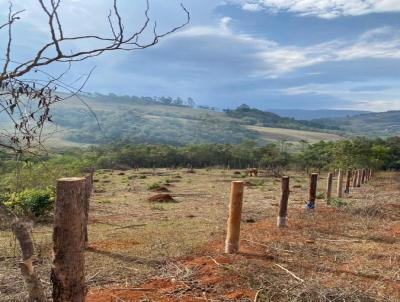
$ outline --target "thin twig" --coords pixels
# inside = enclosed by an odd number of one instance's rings
[[[301,282],[304,282],[304,280],[295,275],[295,274],[282,266],[278,264],[274,263],[274,265],[280,268],[289,274],[297,280]]]

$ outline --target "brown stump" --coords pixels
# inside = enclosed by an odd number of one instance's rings
[[[343,177],[344,179],[343,171],[341,170],[339,170],[338,178],[337,183],[337,196],[338,198],[342,198],[343,196]]]
[[[244,183],[241,181],[233,181],[231,184],[231,190],[229,210],[229,217],[227,223],[227,235],[225,245],[225,253],[233,254],[238,252],[239,250],[240,231],[240,227],[242,208],[243,197]]]
[[[281,198],[279,206],[279,211],[277,219],[277,226],[280,227],[285,227],[286,225],[287,210],[290,191],[289,185],[290,181],[290,177],[286,176],[285,176],[283,177],[282,178],[282,191]]]
[[[310,177],[309,194],[309,199],[307,204],[307,208],[310,209],[314,209],[315,207],[315,203],[316,199],[317,189],[318,175],[317,173],[313,173]]]
[[[333,173],[328,173],[327,179],[326,196],[326,200],[328,203],[331,198],[332,194],[333,177]]]
[[[361,184],[365,184],[366,182],[366,170],[364,169],[363,168],[362,173]]]
[[[52,294],[54,302],[84,302],[86,294],[84,250],[85,244],[85,211],[84,202],[87,193],[85,184],[86,178],[64,178],[57,181],[57,186],[56,203],[54,217],[53,247],[54,253],[54,258],[51,273],[51,280],[53,284],[53,292]]]
[[[345,189],[345,193],[348,194],[350,193],[350,189],[351,181],[352,173],[349,169],[346,174],[346,180]]]

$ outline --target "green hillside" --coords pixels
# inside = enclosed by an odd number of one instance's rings
[[[383,137],[396,136],[400,135],[400,111],[389,111],[387,112],[371,113],[358,115],[351,117],[331,119],[319,119],[314,121],[318,123],[323,124],[328,127],[337,127],[344,131],[350,135],[358,135],[370,137]]]
[[[253,140],[262,143],[284,140],[292,141],[307,140],[311,142],[321,139],[339,139],[338,135],[333,134],[327,135],[318,130],[318,123],[298,121],[288,118],[282,118],[274,114],[252,109],[247,112],[239,112],[244,108],[225,112],[220,112],[190,107],[179,99],[163,98],[159,99],[144,97],[124,97],[96,95],[82,97],[81,100],[75,97],[56,107],[54,113],[54,120],[62,131],[57,135],[57,142],[80,144],[103,144],[115,141],[129,141],[134,143],[182,145],[187,144],[212,143],[226,143],[235,144],[248,140]],[[278,134],[270,128],[288,128],[302,130],[297,132],[292,130],[280,129]]]

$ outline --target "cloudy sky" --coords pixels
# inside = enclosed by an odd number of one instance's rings
[[[400,109],[400,0],[181,0],[191,13],[191,23],[181,31],[165,38],[155,47],[144,51],[111,53],[72,67],[70,78],[78,76],[97,66],[90,80],[85,87],[85,91],[150,96],[168,96],[193,97],[197,103],[211,105],[220,108],[233,107],[245,103],[259,108],[348,109],[358,109],[378,111]],[[68,33],[94,33],[109,34],[107,23],[107,11],[112,4],[112,0],[63,0],[62,4],[61,17]],[[44,16],[35,0],[14,0],[15,8],[26,8],[17,27],[13,60],[19,61],[31,54],[41,42],[49,40]],[[185,21],[185,15],[176,0],[151,0],[151,17],[158,22],[158,27],[161,32]],[[127,30],[137,28],[143,21],[144,0],[119,0]],[[49,70],[56,73],[61,66],[54,66]],[[0,37],[1,44],[5,46],[3,33]],[[80,44],[72,47],[84,48],[89,46]],[[0,0],[3,8],[8,1]]]

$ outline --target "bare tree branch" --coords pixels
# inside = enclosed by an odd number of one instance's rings
[[[150,16],[150,1],[146,0],[146,7],[144,11],[144,22],[139,28],[133,31],[126,30],[119,9],[117,0],[112,0],[112,5],[106,20],[110,31],[110,35],[99,35],[95,33],[87,35],[66,36],[63,28],[63,24],[59,12],[62,0],[36,0],[47,19],[48,30],[50,35],[50,41],[40,46],[37,52],[29,59],[23,62],[18,62],[12,59],[13,27],[16,21],[20,20],[20,16],[25,10],[14,11],[12,3],[10,3],[6,22],[0,26],[0,30],[6,30],[8,36],[4,58],[0,58],[4,62],[0,78],[0,115],[7,117],[12,126],[12,131],[0,134],[0,147],[12,150],[18,153],[41,145],[41,139],[44,127],[48,122],[52,122],[51,108],[56,104],[67,99],[59,96],[56,92],[58,87],[75,95],[81,91],[84,86],[76,87],[63,83],[62,79],[69,70],[72,63],[83,61],[89,58],[96,57],[106,52],[117,51],[133,51],[148,48],[157,44],[163,38],[177,31],[187,25],[190,21],[190,13],[181,3],[181,7],[186,19],[183,23],[162,33],[158,33],[157,22],[152,22]],[[57,62],[66,63],[68,68],[58,76],[52,76],[44,72],[41,68]],[[67,50],[68,42],[81,42],[85,45],[97,45],[91,48],[84,47],[76,51]],[[47,74],[47,80],[35,77],[28,78],[27,74],[38,73]],[[142,41],[148,34],[147,42]],[[90,76],[90,72],[83,85],[84,85]]]

